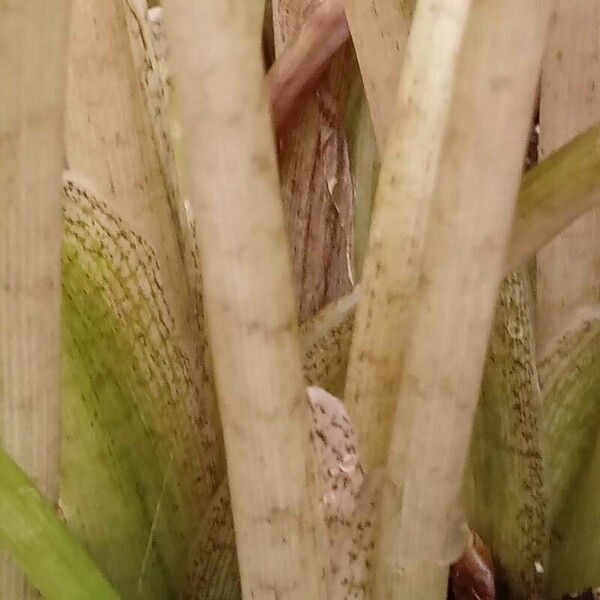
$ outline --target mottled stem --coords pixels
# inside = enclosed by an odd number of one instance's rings
[[[295,39],[279,56],[267,74],[267,87],[270,98],[274,127],[280,134],[293,115],[299,111],[302,98],[315,87],[337,51],[350,37],[343,7],[339,0],[323,0],[304,23]]]

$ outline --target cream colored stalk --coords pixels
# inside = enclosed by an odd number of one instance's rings
[[[454,92],[456,67],[466,17],[470,4],[469,0],[424,0],[418,4],[408,45],[407,59],[403,68],[396,111],[396,120],[391,132],[382,164],[363,278],[363,295],[357,314],[345,393],[344,397],[362,444],[362,458],[368,469],[383,466],[387,454],[392,418],[396,399],[397,377],[409,319],[409,312],[420,268],[424,235],[444,138],[451,99]]]
[[[374,496],[378,491],[378,486],[367,483],[359,460],[360,450],[356,436],[344,406],[338,399],[320,388],[310,386],[306,392],[311,414],[311,434],[314,438],[318,464],[318,475],[323,485],[323,509],[329,540],[328,549],[331,568],[328,596],[329,600],[364,599],[368,567],[366,549],[371,545],[373,536],[372,519]],[[225,482],[219,489],[201,525],[201,532],[184,595],[185,600],[230,600],[239,597],[240,580],[237,567],[234,531],[229,492]]]
[[[535,0],[474,0],[459,61],[458,85],[452,101],[450,125],[436,187],[436,197],[428,230],[424,263],[415,303],[414,321],[401,374],[401,384],[385,481],[374,580],[376,600],[403,597],[430,599],[446,597],[443,585],[449,564],[462,554],[466,541],[461,492],[471,430],[497,291],[503,272],[503,256],[508,241],[536,89],[536,83],[552,2]]]
[[[208,324],[225,438],[242,588],[245,598],[319,599],[325,597],[325,539],[315,477],[313,452],[308,437],[309,425],[294,312],[289,260],[277,183],[275,155],[260,54],[260,37],[263,2],[238,0],[226,4],[207,0],[191,4],[184,0],[170,0],[165,3],[167,30],[171,45],[176,84],[180,94],[191,203],[197,217]]]
[[[416,0],[340,0],[344,5],[354,45],[360,65],[379,150],[382,154],[396,109],[395,98],[400,78],[400,70],[409,33],[411,19],[415,10]]]
[[[494,557],[499,579],[507,584],[515,598],[537,598],[541,590],[547,551],[546,508],[542,454],[542,406],[535,355],[535,339],[533,325],[533,292],[526,267],[522,267],[506,279],[501,287],[487,353],[478,409],[475,418],[464,491],[469,524],[485,541]]]
[[[598,31],[600,20],[600,6],[595,2],[559,0],[542,72],[540,107],[540,150],[543,157],[600,119],[600,72],[598,68]],[[545,358],[551,353],[556,342],[568,331],[574,331],[593,314],[600,317],[600,293],[598,282],[600,275],[600,210],[594,210],[572,225],[537,255],[537,331],[539,356]]]
[[[62,230],[60,185],[63,155],[62,138],[69,1],[47,2],[36,0],[32,2],[4,2],[0,11],[0,184],[0,444],[35,481],[51,502],[57,502],[59,482],[60,419],[59,364],[60,249]],[[4,552],[0,552],[0,597],[10,600],[20,600],[34,597],[24,577]]]

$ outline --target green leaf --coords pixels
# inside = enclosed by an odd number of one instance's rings
[[[49,503],[44,500],[32,482],[3,449],[0,449],[0,543],[5,546],[27,574],[30,580],[48,600],[118,600],[118,596],[108,583],[87,554],[60,520]]]
[[[102,201],[71,179],[65,182],[63,266],[63,427],[61,506],[69,525],[124,598],[164,599],[178,598],[184,581],[191,546],[208,503],[220,480],[221,475],[209,461],[210,424],[196,406],[199,394],[189,364],[181,349],[163,293],[161,272],[152,248],[124,222],[113,215]]]

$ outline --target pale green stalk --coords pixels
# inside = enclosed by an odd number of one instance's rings
[[[571,224],[576,219],[596,206],[600,201],[600,179],[597,174],[600,167],[600,126],[596,125],[570,140],[525,174],[522,181],[507,259],[507,271],[511,272]]]

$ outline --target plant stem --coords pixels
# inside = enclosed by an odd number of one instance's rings
[[[316,481],[313,451],[308,437],[309,423],[296,326],[289,259],[276,173],[276,162],[260,50],[260,37],[264,7],[261,1],[193,2],[170,0],[164,4],[177,87],[180,93],[191,203],[197,217],[208,326],[223,425],[242,589],[245,598],[279,597],[288,600],[325,599],[325,536]]]
[[[376,196],[362,286],[363,292],[357,313],[344,397],[361,440],[363,461],[369,470],[383,466],[386,458],[396,397],[397,376],[403,350],[413,296],[417,283],[430,204],[433,196],[455,81],[456,61],[461,43],[469,1],[444,0],[441,4],[436,0],[424,0],[417,8],[408,45],[409,52],[402,72],[396,112],[396,122],[391,132],[382,165]]]
[[[503,270],[503,255],[509,237],[535,94],[536,75],[540,64],[552,2],[512,0],[499,4],[493,0],[475,0],[472,5],[458,66],[458,84],[453,96],[449,130],[445,141],[441,167],[435,181],[436,197],[428,230],[421,282],[416,294],[412,328],[400,374],[400,389],[383,495],[374,583],[376,600],[400,597],[431,599],[442,596],[441,590],[430,590],[425,583],[447,572],[449,565],[463,553],[466,540],[461,496],[464,470],[495,301]]]
[[[511,240],[504,268],[505,275],[509,275],[522,265],[550,239],[557,235],[569,223],[600,203],[600,179],[596,176],[600,165],[600,126],[596,126],[577,137],[529,171],[523,178],[518,198]],[[313,384],[323,387],[334,393],[341,393],[337,386],[344,381],[356,305],[360,298],[360,286],[354,292],[329,306],[303,326],[306,354],[306,371]]]
[[[579,217],[600,203],[600,179],[597,175],[600,168],[600,126],[597,125],[579,135],[558,149],[525,174],[522,181],[506,264],[506,271],[511,272],[524,262],[534,256],[536,252]]]

